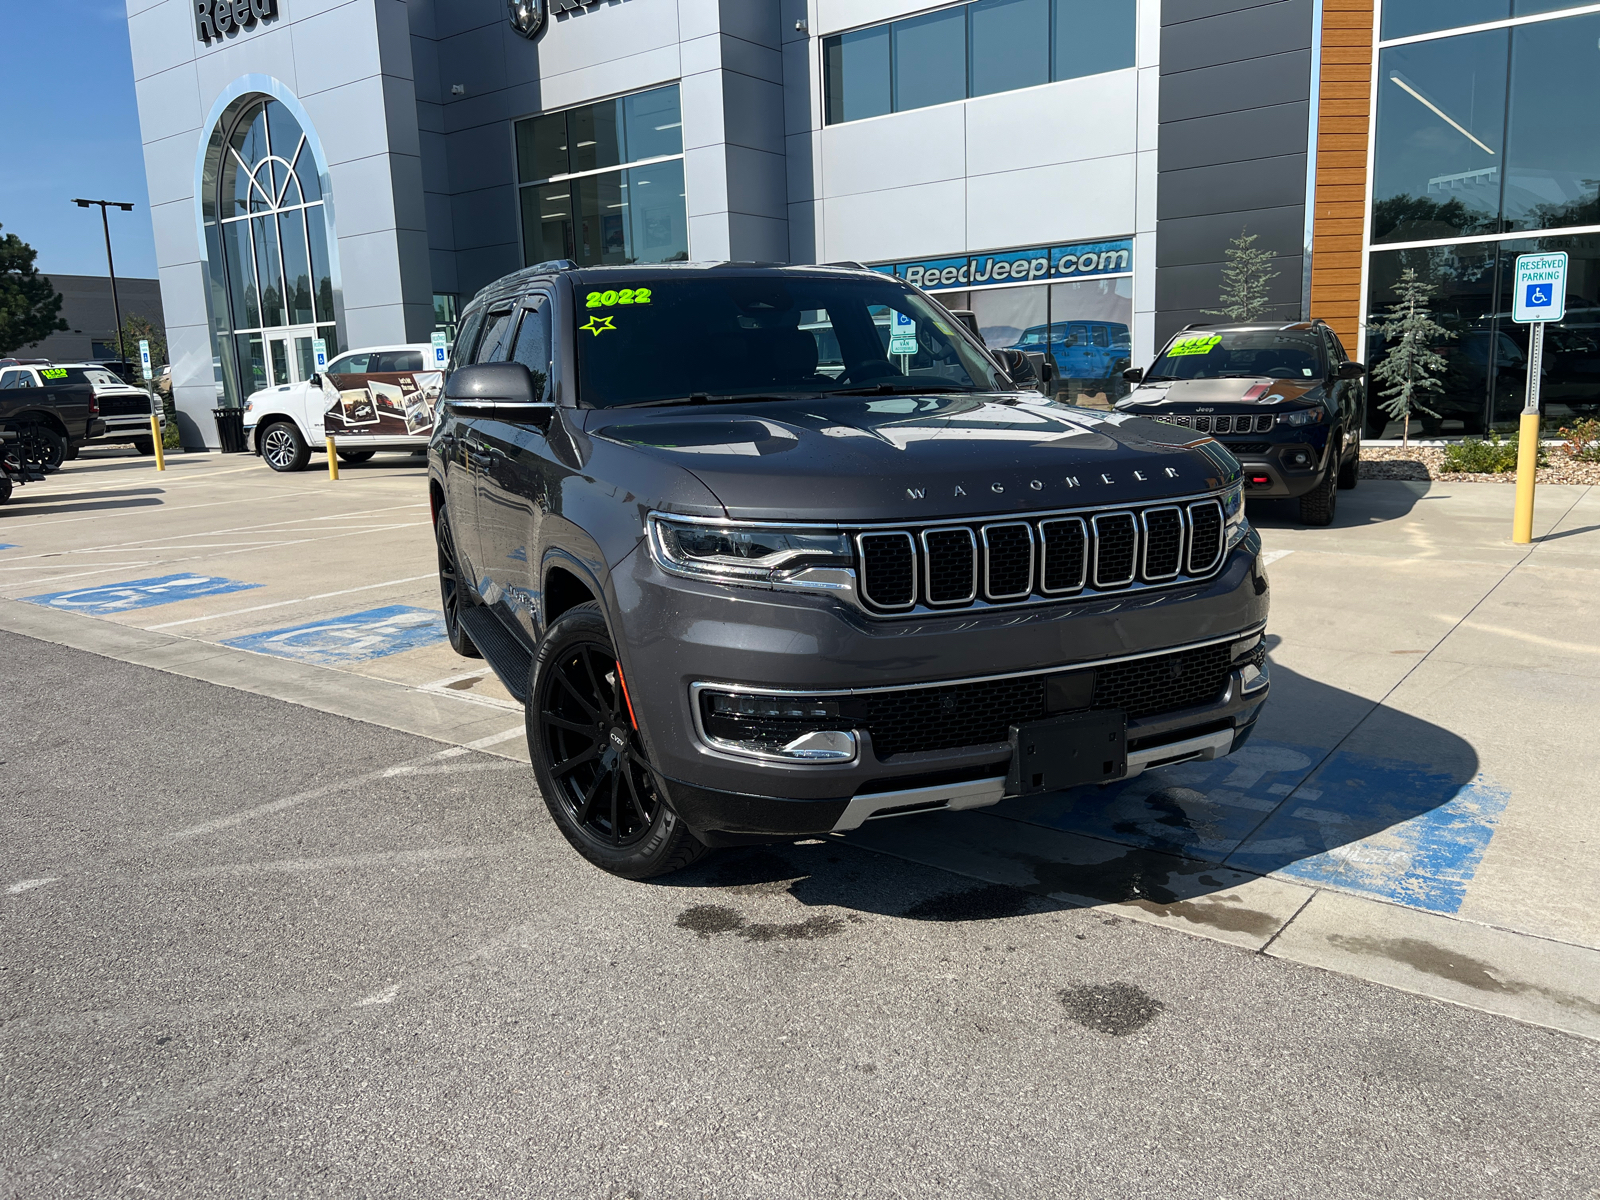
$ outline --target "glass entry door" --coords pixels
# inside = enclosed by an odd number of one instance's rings
[[[266,337],[267,346],[266,363],[269,378],[266,386],[274,387],[308,380],[316,373],[313,339],[317,336],[314,326],[298,329],[286,329],[281,332],[275,331]]]

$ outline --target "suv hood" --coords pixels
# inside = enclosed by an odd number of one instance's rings
[[[1216,489],[1238,477],[1239,465],[1220,444],[1164,423],[1026,398],[964,395],[858,397],[719,405],[703,409],[670,408],[588,412],[586,432],[690,471],[713,493],[732,518],[830,521],[917,521],[1141,502]]]
[[[1237,411],[1240,406],[1269,405],[1275,407],[1300,405],[1322,401],[1327,393],[1322,381],[1305,381],[1259,377],[1186,380],[1141,384],[1116,405],[1121,412],[1155,404],[1209,405],[1229,405],[1229,411]]]

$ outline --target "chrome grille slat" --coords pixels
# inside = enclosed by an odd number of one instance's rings
[[[1221,502],[1213,497],[1185,497],[1179,500],[1122,509],[1014,516],[1007,519],[938,524],[900,529],[857,530],[853,538],[858,552],[859,594],[870,610],[885,614],[908,614],[913,610],[942,612],[1091,596],[1202,581],[1220,570],[1226,551],[1226,522]]]

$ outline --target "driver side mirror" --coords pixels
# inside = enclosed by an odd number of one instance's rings
[[[1134,367],[1123,370],[1122,378],[1127,382],[1136,384],[1142,382],[1144,377],[1144,370],[1141,368]]]
[[[447,379],[443,395],[448,406],[464,408],[532,407],[542,404],[542,386],[536,387],[533,375],[524,364],[516,362],[474,364],[459,367]]]
[[[1349,361],[1340,365],[1337,374],[1337,378],[1342,381],[1352,381],[1364,379],[1368,371],[1364,364],[1353,361]]]
[[[1013,349],[1001,349],[994,352],[1000,363],[1015,386],[1020,389],[1031,387],[1039,382],[1038,373],[1031,357],[1024,351]]]

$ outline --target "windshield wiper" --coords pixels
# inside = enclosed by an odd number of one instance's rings
[[[817,393],[797,393],[775,394],[725,394],[693,393],[688,396],[653,400],[606,406],[608,408],[621,409],[694,405],[731,404],[745,402],[764,402],[798,400],[807,401],[819,399],[821,395]]]

